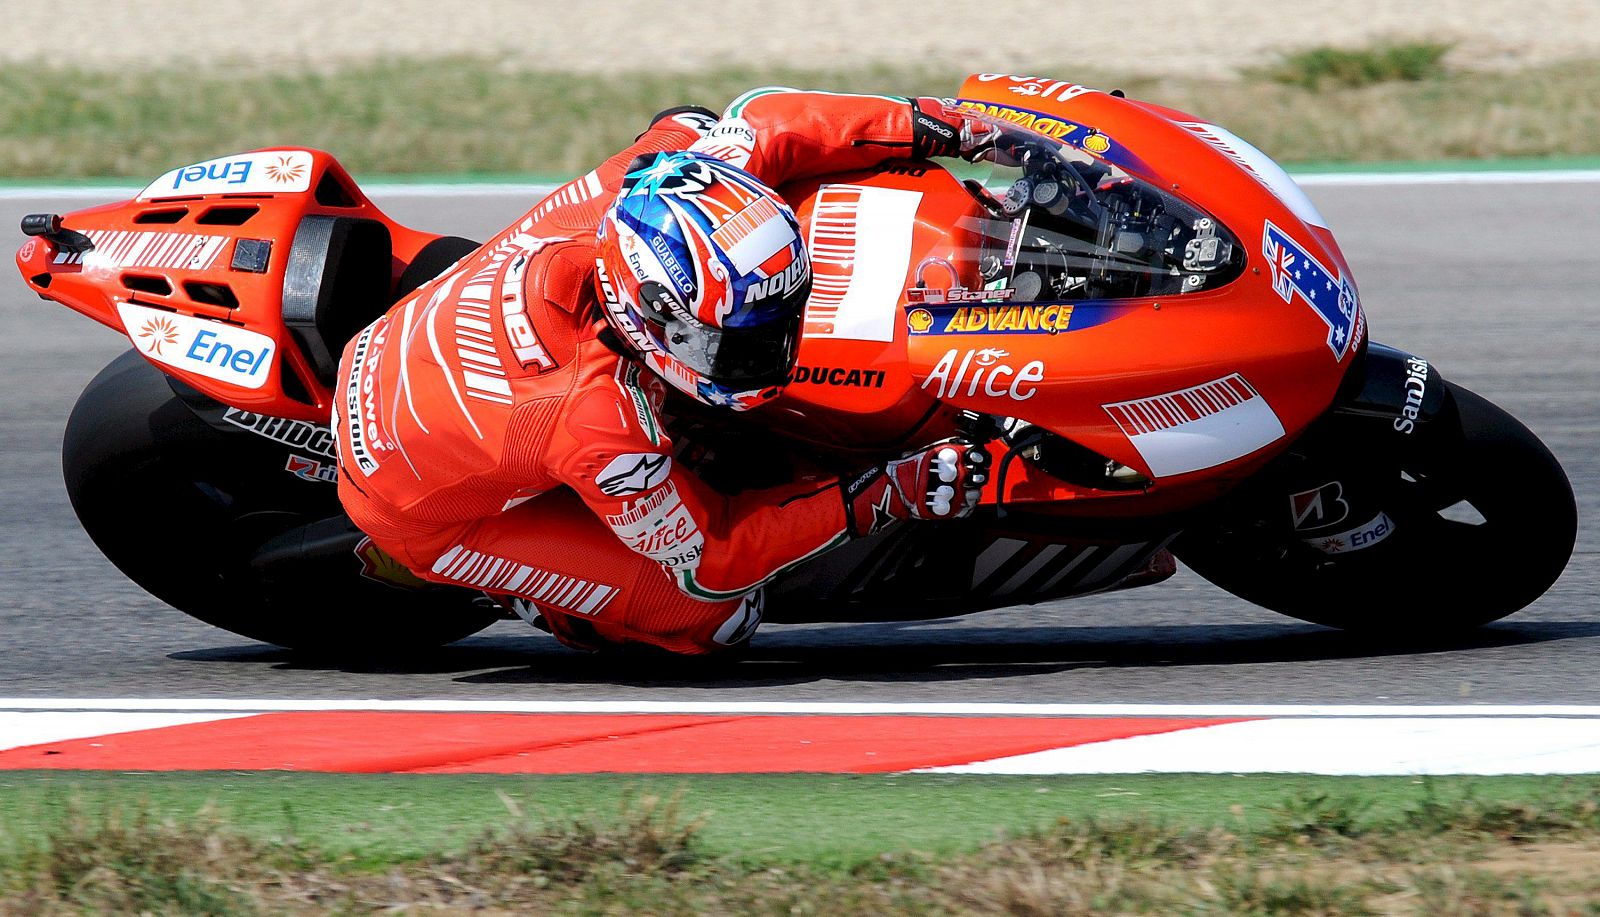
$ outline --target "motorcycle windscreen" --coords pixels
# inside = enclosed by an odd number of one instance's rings
[[[977,162],[940,160],[983,205],[984,216],[966,218],[961,226],[975,242],[972,249],[953,253],[964,264],[950,266],[952,275],[970,276],[974,266],[988,299],[1014,302],[1107,300],[1177,295],[1215,289],[1239,277],[1245,265],[1245,250],[1221,223],[1187,202],[1084,151],[989,116],[967,113],[994,126],[993,144]],[[976,300],[980,291],[965,294]]]

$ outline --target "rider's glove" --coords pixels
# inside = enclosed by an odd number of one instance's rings
[[[983,447],[957,439],[952,439],[870,469],[845,481],[842,487],[848,525],[855,538],[870,535],[901,519],[956,519],[969,515],[978,503],[982,488],[988,477],[989,455]]]
[[[948,106],[941,99],[924,97],[912,101],[913,153],[916,158],[959,156],[969,160],[979,159],[993,147],[997,130],[987,122],[969,117],[964,109]]]

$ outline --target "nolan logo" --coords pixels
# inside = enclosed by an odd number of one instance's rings
[[[788,296],[800,288],[810,277],[809,265],[805,259],[793,261],[787,268],[772,277],[758,281],[746,288],[745,304],[758,302],[771,298],[779,298]]]

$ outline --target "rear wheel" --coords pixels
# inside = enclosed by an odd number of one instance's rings
[[[1311,507],[1312,491],[1302,491],[1298,508],[1292,496],[1297,486],[1267,487],[1241,497],[1214,524],[1188,531],[1174,547],[1178,557],[1207,579],[1241,598],[1293,617],[1335,627],[1390,633],[1435,633],[1474,627],[1512,614],[1544,594],[1564,570],[1576,539],[1576,507],[1570,484],[1554,456],[1524,425],[1500,408],[1463,387],[1447,382],[1456,418],[1441,417],[1444,428],[1430,446],[1392,459],[1367,455],[1343,454],[1343,460],[1311,460],[1322,472],[1299,471],[1299,486],[1323,484],[1323,506]],[[1348,519],[1309,533],[1302,524],[1308,513],[1330,511],[1335,499]]]
[[[355,553],[362,536],[342,518],[333,484],[299,478],[285,470],[286,457],[300,451],[243,429],[218,430],[200,418],[175,394],[166,377],[131,350],[112,361],[83,391],[68,421],[63,448],[64,477],[75,512],[91,539],[119,570],[155,597],[202,621],[246,637],[299,650],[364,655],[392,654],[442,645],[480,631],[500,616],[468,591],[444,587],[400,588],[405,571],[384,567],[382,555]],[[280,561],[263,569],[262,548],[273,549]]]

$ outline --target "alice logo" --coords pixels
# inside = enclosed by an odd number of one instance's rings
[[[148,339],[148,345],[144,347],[146,351],[155,355],[162,355],[162,349],[164,345],[176,344],[178,336],[178,330],[174,322],[164,317],[158,317],[147,320],[136,334],[139,339]]]

